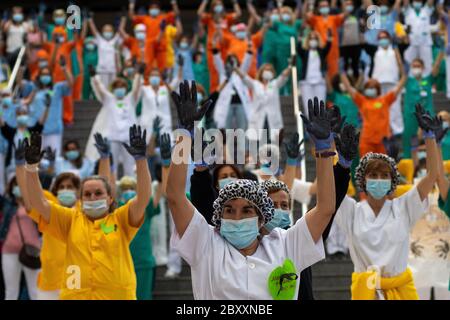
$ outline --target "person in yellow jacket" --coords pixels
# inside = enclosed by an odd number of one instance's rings
[[[350,255],[354,265],[351,290],[353,300],[373,299],[404,300],[415,300],[419,298],[414,283],[411,271],[407,268],[409,248],[409,239],[410,231],[418,219],[427,212],[428,204],[427,198],[437,178],[438,151],[434,134],[435,126],[433,118],[419,105],[416,112],[418,122],[424,133],[427,155],[427,174],[418,184],[409,191],[397,198],[389,201],[389,196],[394,192],[399,182],[399,174],[395,160],[383,154],[375,153],[368,153],[361,159],[356,171],[356,183],[358,188],[367,195],[366,201],[357,202],[349,197],[345,198],[335,216],[335,222],[345,231],[349,243]]]
[[[130,129],[130,145],[123,144],[136,161],[137,179],[136,197],[119,209],[115,209],[110,185],[105,178],[98,176],[88,177],[81,183],[80,192],[80,208],[66,208],[46,199],[39,181],[38,173],[39,163],[42,156],[41,147],[42,143],[40,134],[32,133],[31,138],[25,141],[26,178],[27,190],[31,205],[40,215],[39,224],[50,234],[66,244],[66,253],[64,270],[66,270],[60,295],[61,300],[136,300],[136,278],[129,248],[129,244],[139,229],[144,219],[144,213],[151,196],[151,179],[146,159],[146,131],[142,132],[139,126],[134,125]]]

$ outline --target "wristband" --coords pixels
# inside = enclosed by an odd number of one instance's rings
[[[338,161],[341,166],[348,169],[349,168],[351,167],[353,160],[348,160],[343,157],[340,153],[338,153],[339,159],[339,161]]]
[[[292,158],[288,157],[287,160],[287,162],[286,162],[288,166],[298,166],[299,162],[297,158]]]
[[[34,172],[39,172],[39,163],[31,164],[26,163],[24,167],[27,172],[36,173]]]
[[[426,139],[435,139],[435,135],[433,131],[429,130],[431,131],[425,131],[424,129],[423,134],[423,138]]]
[[[169,159],[162,159],[162,165],[165,167],[169,167],[171,162],[171,161],[170,157]]]
[[[19,160],[19,159],[16,158],[15,161],[16,166],[21,166],[25,165],[26,162],[24,158]]]
[[[313,139],[315,145],[315,149],[316,151],[320,151],[324,150],[331,149],[331,143],[334,139],[333,140],[333,135],[330,133],[329,137],[325,139],[320,139],[320,140],[311,135]]]
[[[321,152],[316,152],[315,155],[316,158],[326,158],[333,157],[337,154],[335,152],[331,151],[327,151],[320,153]]]

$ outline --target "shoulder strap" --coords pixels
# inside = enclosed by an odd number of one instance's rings
[[[25,244],[25,242],[23,234],[20,223],[20,220],[17,213],[16,213],[15,217],[16,219],[19,231],[22,243]]]

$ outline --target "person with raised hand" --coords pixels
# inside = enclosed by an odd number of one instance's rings
[[[40,215],[39,223],[43,225],[50,234],[66,244],[65,269],[82,275],[76,283],[70,281],[70,272],[63,281],[64,286],[61,290],[60,298],[64,300],[75,299],[105,299],[128,300],[136,299],[136,278],[129,248],[131,242],[144,220],[144,213],[151,196],[151,179],[146,159],[146,131],[142,131],[139,126],[133,125],[129,130],[129,144],[123,144],[126,149],[135,160],[137,181],[136,196],[121,208],[115,209],[109,182],[102,177],[94,176],[87,178],[81,183],[80,200],[80,208],[67,208],[47,200],[44,196],[38,176],[38,167],[43,154],[41,150],[41,135],[33,133],[25,145],[25,150],[27,191],[31,205]]]
[[[179,158],[172,160],[167,187],[168,202],[174,220],[176,233],[172,236],[171,244],[190,265],[193,275],[194,299],[286,299],[291,300],[296,298],[299,284],[298,277],[302,270],[324,258],[324,251],[321,235],[329,221],[334,210],[334,181],[332,171],[331,143],[317,154],[318,190],[318,204],[289,230],[275,229],[271,237],[258,238],[259,228],[273,218],[273,203],[266,192],[257,182],[248,180],[237,180],[229,183],[223,187],[213,205],[213,227],[209,224],[186,197],[184,188],[191,149],[192,133],[196,121],[201,119],[211,103],[208,99],[202,106],[197,105],[195,83],[191,89],[188,83],[181,85],[180,94],[173,93],[179,117],[180,136],[174,151]],[[311,135],[317,134],[317,141],[327,140],[331,135],[330,123],[326,117],[324,104],[315,111],[312,107],[308,128]],[[280,283],[280,277],[286,280]],[[326,141],[320,145],[325,147]]]
[[[419,104],[416,108],[416,115],[418,122],[424,133],[427,155],[427,174],[418,184],[409,191],[401,196],[392,200],[390,196],[395,190],[399,182],[399,174],[395,160],[384,154],[374,153],[368,153],[361,159],[356,171],[356,184],[360,191],[366,193],[367,199],[359,203],[347,196],[342,203],[335,217],[336,223],[343,229],[347,236],[349,244],[351,258],[354,265],[354,272],[352,276],[352,300],[372,300],[376,299],[397,300],[418,300],[418,295],[414,284],[412,272],[408,269],[409,237],[410,231],[417,220],[428,211],[428,195],[436,181],[438,172],[437,167],[438,152],[433,131],[437,128],[432,118]],[[368,283],[376,283],[373,287]]]

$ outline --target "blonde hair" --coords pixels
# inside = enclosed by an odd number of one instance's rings
[[[262,77],[263,71],[268,70],[272,71],[275,76],[276,74],[276,73],[275,69],[273,65],[269,63],[264,63],[266,64],[261,65],[257,73],[257,79],[260,81],[262,81]]]

